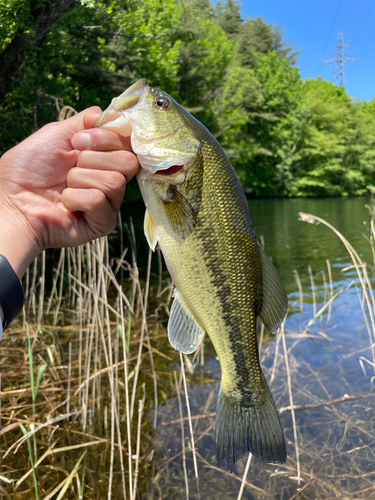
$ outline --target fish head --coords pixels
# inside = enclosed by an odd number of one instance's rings
[[[99,117],[95,125],[109,129],[123,136],[131,136],[131,142],[133,150],[136,155],[145,174],[157,174],[167,176],[175,176],[182,181],[190,167],[193,163],[200,147],[200,142],[196,135],[191,123],[196,121],[189,113],[164,91],[150,87],[145,79],[141,79],[119,96],[113,99],[110,106]]]

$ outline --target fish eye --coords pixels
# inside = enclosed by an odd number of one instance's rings
[[[155,102],[158,107],[162,109],[164,109],[168,107],[169,105],[169,100],[165,97],[160,97],[162,98],[158,98]]]

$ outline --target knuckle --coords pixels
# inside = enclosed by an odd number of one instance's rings
[[[94,205],[100,205],[107,201],[106,195],[103,192],[98,189],[91,189],[90,192],[91,203]]]
[[[116,229],[117,223],[117,218],[116,214],[112,213],[110,217],[107,219],[106,223],[106,227],[104,233],[107,235],[111,233]]]
[[[126,185],[126,181],[124,177],[120,172],[116,171],[108,171],[107,176],[107,180],[109,188],[117,191],[121,191],[125,189]]]
[[[67,177],[67,185],[70,186],[74,182],[76,175],[76,168],[73,168],[68,172]]]
[[[121,170],[125,172],[126,171],[130,169],[131,170],[138,167],[138,160],[135,154],[130,151],[126,150],[121,150],[114,152],[118,164],[121,165]]]

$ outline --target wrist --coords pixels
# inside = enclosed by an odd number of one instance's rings
[[[21,280],[27,268],[30,264],[40,252],[38,245],[36,241],[21,214],[17,214],[17,209],[12,213],[10,209],[6,210],[0,203],[0,254],[6,258],[20,280]]]

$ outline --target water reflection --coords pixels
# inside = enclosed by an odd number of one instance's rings
[[[307,271],[308,266],[311,266],[314,274],[327,268],[326,259],[330,259],[333,269],[333,282],[342,280],[341,269],[352,263],[344,246],[337,236],[327,227],[320,225],[312,225],[298,220],[298,213],[302,211],[318,216],[326,220],[345,236],[365,260],[370,262],[372,257],[370,247],[363,235],[367,232],[365,222],[369,222],[369,214],[365,205],[370,201],[364,198],[347,199],[337,198],[328,199],[310,199],[250,200],[249,205],[258,238],[263,234],[266,253],[271,256],[285,283],[288,293],[296,291],[296,286],[292,271],[296,268],[300,275],[303,285],[308,285],[310,281]]]

